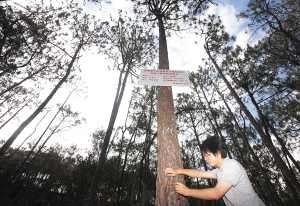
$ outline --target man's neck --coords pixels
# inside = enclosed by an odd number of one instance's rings
[[[222,158],[220,157],[216,166],[217,167],[220,169],[225,159],[226,158]]]

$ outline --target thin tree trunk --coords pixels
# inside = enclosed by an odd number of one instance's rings
[[[35,154],[33,157],[21,173],[22,174],[26,173],[25,178],[22,179],[17,188],[13,193],[12,196],[14,198],[16,198],[16,196],[19,192],[21,188],[21,187],[27,178],[28,177],[27,172],[30,167],[34,162],[40,152],[44,146],[50,138],[54,133],[55,131],[60,125],[64,120],[63,118],[57,126],[56,126],[55,130],[51,132],[51,133],[47,138],[39,149]],[[21,177],[20,175],[17,181],[18,182]]]
[[[147,124],[146,131],[145,140],[143,146],[142,154],[142,158],[141,158],[137,175],[138,191],[137,201],[141,203],[141,192],[140,192],[143,185],[146,185],[146,187],[149,187],[149,180],[147,177],[147,170],[149,162],[149,155],[150,149],[153,144],[154,139],[157,137],[157,131],[153,136],[152,134],[153,132],[151,128],[153,123],[153,114],[154,116],[153,110],[155,105],[154,100],[154,96],[155,88],[151,86],[151,89],[149,93],[150,102],[147,104],[151,106],[150,107],[148,111],[149,117]],[[146,95],[145,100],[147,97]],[[145,111],[143,112],[148,112],[146,111]]]
[[[271,125],[267,116],[263,114],[263,113],[258,105],[258,104],[255,99],[253,95],[248,88],[244,88],[244,89],[248,94],[249,95],[251,100],[255,107],[262,121],[262,122],[265,126],[265,128],[269,128],[274,135],[281,146],[284,153],[288,155],[288,156],[291,160],[295,166],[298,170],[300,173],[300,167],[299,165],[288,150],[287,149],[283,141],[278,135],[274,127]]]
[[[207,171],[208,171],[207,165],[205,161],[203,160],[205,159],[204,155],[201,150],[201,146],[200,139],[198,133],[196,129],[196,125],[193,117],[191,113],[192,112],[187,112],[189,113],[192,124],[193,131],[197,141],[199,149],[199,154],[200,152],[202,159],[201,157],[201,161],[203,164],[206,172]],[[211,188],[212,186],[211,180],[209,179],[207,179],[209,187]],[[197,177],[197,181],[198,183],[198,179]]]
[[[259,124],[257,123],[255,119],[244,104],[230,84],[222,72],[215,60],[211,55],[207,45],[204,46],[204,47],[206,51],[219,73],[221,77],[236,100],[248,118],[251,123],[254,127],[260,136],[262,140],[266,147],[267,147],[274,158],[276,164],[281,171],[283,175],[285,182],[287,182],[287,186],[289,185],[288,183],[290,183],[293,187],[289,188],[291,191],[294,190],[300,195],[300,188],[299,183],[297,179],[294,175],[288,168],[285,163],[280,156],[277,151],[273,144],[272,139],[267,136],[266,135]]]
[[[37,124],[34,130],[30,135],[25,138],[25,139],[19,146],[10,156],[5,159],[8,160],[16,154],[27,140],[34,134],[39,124],[42,122],[49,112],[48,110],[47,112],[41,119]]]
[[[120,204],[121,188],[123,181],[123,180],[125,169],[127,162],[128,154],[130,146],[132,143],[133,138],[136,136],[136,132],[134,132],[131,136],[130,140],[127,146],[125,154],[124,162],[121,173],[118,189],[117,203],[118,205]]]
[[[130,72],[130,64],[128,64],[124,79],[122,81],[122,71],[120,72],[118,88],[115,98],[113,107],[110,119],[108,126],[108,128],[105,135],[103,146],[102,146],[99,158],[95,172],[94,177],[91,183],[88,196],[86,202],[87,206],[92,206],[94,205],[95,197],[95,190],[97,183],[99,179],[99,173],[102,167],[105,162],[106,158],[107,149],[109,145],[110,138],[113,130],[114,125],[118,112],[121,102],[125,89],[128,76]],[[125,65],[124,68],[125,70]]]
[[[218,135],[225,143],[226,141],[223,135],[222,136],[222,132],[218,123],[217,120],[213,114],[213,110],[207,97],[202,86],[200,86],[202,92],[206,101],[210,111],[212,115],[213,120],[215,125],[216,130],[219,135]],[[232,159],[231,153],[230,153],[228,149],[228,156]]]
[[[18,136],[26,127],[46,106],[58,90],[61,86],[67,79],[70,73],[77,56],[83,45],[81,43],[77,48],[76,52],[75,53],[72,58],[71,62],[69,64],[65,75],[59,82],[52,91],[49,95],[40,106],[36,109],[34,113],[27,118],[19,127],[0,149],[0,156],[2,156],[5,152],[8,149]]]
[[[250,145],[248,140],[244,133],[240,127],[235,117],[228,104],[223,95],[219,90],[216,84],[210,79],[217,92],[223,101],[230,115],[233,120],[238,131],[244,143],[250,152],[251,155],[254,161],[258,167],[260,171],[264,177],[264,179],[272,195],[273,198],[274,196],[277,205],[284,205],[280,198],[271,182],[269,177],[260,163],[260,162],[257,156]]]
[[[117,191],[117,205],[119,205],[121,193],[121,185],[122,185],[125,168],[127,161],[128,154],[129,150],[129,146],[131,143],[133,138],[136,134],[137,126],[138,128],[138,123],[141,117],[142,116],[140,116],[137,121],[137,124],[135,130],[132,135],[130,140],[127,146],[125,155],[124,164],[122,168],[122,169],[118,186],[118,188],[115,187],[115,191]],[[127,114],[124,127],[126,128],[123,130],[122,131],[122,137],[121,142],[119,155],[119,159],[121,160],[122,151],[123,147],[124,137],[125,139],[125,133],[127,125],[127,120],[129,115],[129,111],[131,106],[132,98],[131,99],[128,108]],[[121,161],[118,161],[117,172],[119,169],[120,163]],[[117,177],[118,173],[118,171],[116,174]]]
[[[204,111],[203,111],[211,126],[215,135],[220,136],[218,134],[218,130],[217,129],[213,123],[212,119],[211,119],[205,109]],[[202,103],[203,103],[201,100],[201,98],[198,92],[196,91],[198,98],[201,104]]]
[[[61,111],[61,109],[65,104],[74,90],[68,95],[68,96],[57,112],[52,119],[46,128],[43,133],[30,151],[25,158],[13,177],[14,181],[18,182],[24,172],[25,174],[27,170],[34,161],[36,158],[36,157],[46,143],[52,135],[54,132],[62,122],[62,120],[59,124],[55,129],[48,137],[44,142],[43,144],[35,154],[34,156],[29,162],[25,168],[25,166],[27,161],[30,157],[34,150],[37,146],[40,141],[44,135],[48,130],[52,123],[56,118],[57,116]],[[24,178],[22,182],[22,183],[24,182],[26,178]],[[23,167],[23,171],[22,169]]]
[[[20,85],[27,80],[31,78],[35,75],[37,74],[46,68],[47,67],[42,67],[42,68],[38,70],[22,80],[20,82],[16,83],[10,87],[0,93],[0,97],[1,96],[10,91],[16,87]]]
[[[148,157],[149,159],[149,155],[150,149],[153,144],[154,140],[157,136],[157,131],[150,139],[150,134],[146,136],[146,137],[143,149],[143,153],[142,157],[140,161],[137,177],[138,188],[139,192],[142,185],[141,184],[142,182],[148,186],[150,185],[147,183],[149,179],[148,180],[145,174],[143,180],[143,167],[145,172],[146,168],[147,170],[146,163]],[[140,202],[140,191],[138,194],[138,202]],[[144,161],[145,159],[145,163],[144,165]],[[146,140],[149,139],[149,141]]]
[[[122,130],[121,141],[119,148],[119,153],[117,163],[115,179],[114,186],[114,192],[112,196],[112,204],[116,204],[114,202],[116,201],[115,199],[117,198],[117,204],[118,202],[119,191],[117,189],[117,182],[119,174],[118,172],[121,164],[121,159],[123,147],[124,140],[125,136],[125,132],[127,131],[127,122],[129,115],[130,112],[129,111],[131,106],[132,98],[133,97],[131,97],[127,112],[127,115],[125,121],[124,128],[124,130],[122,126]],[[117,196],[116,194],[117,192]]]
[[[0,120],[1,119],[13,109],[13,107],[10,107],[7,111],[0,116]]]
[[[125,135],[126,129],[126,125],[128,114],[127,112],[127,116],[125,122],[125,129],[122,129],[121,141],[120,143],[119,150],[119,154],[117,160],[116,172],[115,176],[114,187],[113,185],[114,191],[112,196],[112,200],[111,201],[113,205],[117,196],[116,194],[117,192],[117,182],[119,174],[119,170],[121,163],[121,161],[122,157],[121,159],[122,154],[123,146]]]
[[[125,74],[125,76],[123,82],[119,84],[119,88],[121,88],[120,92],[121,93],[117,92],[110,119],[104,140],[104,143],[102,147],[99,159],[98,167],[98,171],[104,163],[105,161],[106,151],[108,147],[110,138],[113,130],[114,125],[118,112],[121,102],[125,89],[127,80],[130,70],[129,68],[128,68]],[[121,74],[120,75],[121,77]]]
[[[29,99],[16,113],[9,118],[6,122],[1,125],[0,129],[1,129],[12,119],[27,105],[30,101]]]

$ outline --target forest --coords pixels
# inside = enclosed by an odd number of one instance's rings
[[[200,146],[207,136],[214,135],[224,140],[228,148],[228,156],[239,161],[246,170],[255,191],[266,206],[287,205],[300,205],[300,31],[300,2],[296,0],[248,0],[246,8],[236,17],[248,21],[250,37],[263,34],[255,44],[248,44],[244,47],[234,44],[236,38],[228,33],[219,16],[206,14],[209,7],[217,7],[221,0],[121,0],[131,3],[130,10],[118,10],[118,19],[111,16],[109,20],[102,20],[86,12],[85,6],[89,5],[101,12],[118,0],[48,0],[5,1],[0,0],[0,184],[0,205],[10,206],[61,205],[79,206],[110,205],[139,206],[185,205],[224,206],[224,200],[205,200],[177,195],[169,177],[164,176],[165,165],[208,171],[212,169],[205,161]],[[64,131],[79,127],[86,119],[67,102],[70,96],[85,89],[82,79],[82,70],[89,70],[78,62],[88,50],[93,50],[110,61],[109,72],[116,71],[118,82],[107,127],[90,131],[90,140],[93,146],[84,155],[77,145],[65,147],[59,140],[55,143],[50,139],[57,135],[65,135]],[[191,85],[191,92],[180,92],[173,96],[171,87],[157,86],[136,86],[132,89],[125,120],[122,126],[115,125],[128,83],[137,84],[140,69],[169,69],[169,53],[167,39],[182,32],[192,33],[196,38],[194,43],[206,53],[199,60],[199,66],[188,72]],[[218,184],[216,180],[179,176],[171,180],[184,182],[188,188],[199,189],[211,188]],[[70,89],[61,102],[54,102],[55,106],[49,106],[63,87]],[[20,135],[29,126],[40,129],[20,141]],[[8,129],[11,133],[1,132]],[[106,97],[98,97],[104,101]]]

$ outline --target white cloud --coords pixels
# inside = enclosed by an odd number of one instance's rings
[[[218,6],[213,6],[208,9],[207,14],[212,15],[220,16],[223,25],[225,26],[225,30],[231,35],[237,35],[240,31],[242,26],[243,27],[245,25],[245,21],[241,19],[239,21],[238,18],[235,16],[238,15],[240,11],[237,10],[234,5],[229,4],[225,4],[225,5],[220,3]]]
[[[197,70],[198,66],[200,63],[202,58],[205,53],[203,48],[203,44],[195,44],[195,38],[199,38],[192,34],[187,34],[182,38],[180,38],[176,36],[174,36],[168,40],[170,68],[172,70],[182,70],[193,71]]]
[[[238,21],[236,16],[237,12],[234,6],[233,5],[229,5],[223,6],[225,5],[220,5],[218,11],[218,13],[221,18],[226,30],[229,34],[234,35],[238,32],[239,28],[242,23]]]
[[[236,35],[236,40],[234,44],[234,47],[238,45],[242,48],[245,48],[248,43],[249,45],[250,41],[250,37],[251,37],[249,33],[246,33],[246,29],[245,29],[241,31]]]

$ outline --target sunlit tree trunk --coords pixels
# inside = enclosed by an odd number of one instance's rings
[[[158,159],[156,189],[156,206],[167,205],[171,206],[180,205],[188,205],[187,199],[184,197],[176,193],[174,186],[175,181],[179,182],[184,183],[184,177],[180,175],[176,177],[166,177],[164,173],[167,167],[182,168],[182,161],[178,139],[177,135],[176,124],[176,118],[174,112],[174,106],[172,92],[172,87],[161,86],[158,92],[157,115],[157,137]],[[159,69],[169,69],[168,53],[167,48],[167,43],[166,38],[165,31],[162,19],[158,19],[159,25]]]

